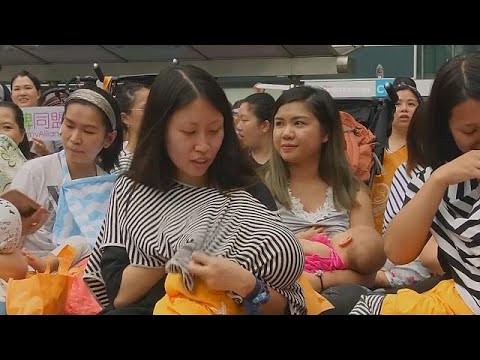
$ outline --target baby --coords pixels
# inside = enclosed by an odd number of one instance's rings
[[[306,254],[306,258],[305,271],[313,273],[319,270],[325,271],[342,270],[348,269],[356,272],[360,274],[372,274],[381,269],[385,262],[384,246],[382,237],[373,227],[363,226],[356,226],[345,231],[334,235],[329,238],[323,234],[316,235],[307,240],[299,238]]]
[[[28,268],[27,260],[18,247],[21,236],[22,228],[22,221],[21,216],[17,208],[10,202],[4,199],[0,198],[0,278],[7,282],[9,278],[20,279],[25,278]]]
[[[62,247],[59,247],[46,256],[42,257],[38,257],[31,253],[25,248],[21,249],[19,248],[22,232],[25,228],[22,222],[26,219],[21,217],[21,213],[13,203],[5,199],[0,197],[0,279],[6,282],[11,278],[15,280],[24,279],[29,269],[39,272],[45,272],[48,263],[50,267],[51,271],[56,271],[58,267],[59,261],[56,255]],[[67,243],[74,247],[76,252],[82,253],[85,242],[84,240],[80,241],[72,237]]]

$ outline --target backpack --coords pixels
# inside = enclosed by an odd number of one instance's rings
[[[371,176],[371,171],[374,164],[373,153],[375,142],[375,135],[364,126],[357,121],[355,119],[352,115],[344,111],[340,111],[340,116],[344,131],[344,135],[346,146],[346,153],[347,159],[355,175],[363,182],[368,183]]]

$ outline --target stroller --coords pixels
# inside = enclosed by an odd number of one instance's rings
[[[0,101],[5,101],[10,102],[12,101],[11,97],[11,93],[7,86],[3,84],[0,84]]]
[[[368,185],[371,187],[373,183],[373,179],[375,175],[381,174],[382,170],[383,156],[391,130],[395,105],[398,99],[397,94],[393,91],[393,87],[389,82],[384,86],[388,96],[382,99],[376,98],[336,98],[335,100],[340,110],[350,114],[362,125],[372,132],[375,137],[373,156],[374,161]]]
[[[124,83],[129,81],[144,84],[150,86],[153,82],[157,74],[138,74],[132,75],[110,76],[105,76],[98,63],[94,63],[94,70],[97,76],[99,81],[103,84],[103,89],[109,92],[114,96],[118,90]]]
[[[76,89],[85,86],[94,86],[96,83],[96,78],[89,76],[82,77],[76,76],[71,79],[67,81],[64,87],[57,87],[51,88],[43,92],[39,100],[40,106],[62,106],[65,104],[66,100],[71,92]]]

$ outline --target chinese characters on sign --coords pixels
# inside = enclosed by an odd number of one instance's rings
[[[51,107],[33,107],[23,108],[24,120],[25,129],[29,138],[33,138],[34,137],[43,140],[47,140],[51,141],[60,140],[60,127],[64,110],[64,106],[53,106]]]

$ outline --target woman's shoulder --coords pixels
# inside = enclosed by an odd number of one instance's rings
[[[23,164],[22,169],[27,170],[32,173],[50,173],[55,170],[60,169],[61,171],[61,164],[60,159],[58,153],[54,153],[46,156],[39,157],[29,160]]]
[[[266,206],[268,210],[277,211],[278,209],[277,205],[269,189],[264,183],[260,181],[260,182],[254,184],[250,186],[245,188],[246,191],[255,198],[261,203]]]

